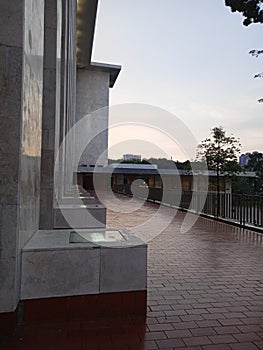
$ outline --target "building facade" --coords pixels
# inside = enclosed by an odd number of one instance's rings
[[[91,62],[91,58],[98,0],[12,0],[0,2],[0,127],[2,132],[0,140],[0,322],[0,326],[17,323],[17,319],[29,315],[33,305],[33,315],[41,319],[41,310],[45,309],[46,301],[55,308],[64,308],[63,314],[68,313],[69,297],[78,296],[89,305],[94,303],[94,294],[99,304],[98,295],[130,291],[140,291],[145,305],[146,287],[146,245],[140,245],[142,274],[133,279],[136,285],[127,281],[127,274],[134,274],[138,267],[134,263],[137,250],[127,250],[126,254],[118,253],[112,257],[112,249],[92,249],[92,243],[85,245],[74,241],[74,229],[105,228],[101,231],[106,237],[105,224],[105,207],[76,184],[76,167],[81,163],[92,167],[103,152],[99,165],[107,166],[107,136],[109,88],[113,86],[122,67]],[[128,270],[117,276],[114,271],[124,265]],[[78,123],[80,123],[83,134],[79,135]],[[101,268],[102,258],[104,262],[105,271]],[[107,296],[108,303],[112,300]]]

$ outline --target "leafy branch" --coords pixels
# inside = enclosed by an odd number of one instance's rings
[[[254,50],[250,50],[249,53],[252,56],[258,58],[262,53],[263,55],[263,50],[252,49]],[[254,78],[263,78],[263,72],[261,72],[256,74],[255,73]],[[259,103],[263,103],[263,98],[261,98],[259,99],[258,100]]]

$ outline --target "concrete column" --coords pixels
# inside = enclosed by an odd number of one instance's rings
[[[40,225],[40,229],[53,229],[54,225],[55,208],[57,203],[55,196],[55,186],[59,186],[59,194],[61,198],[70,190],[73,180],[72,166],[74,157],[74,140],[66,143],[62,145],[62,142],[75,122],[76,91],[76,0],[70,0],[62,1],[60,0],[46,0],[45,9],[45,46],[44,69],[44,88],[43,111],[43,139],[42,143],[41,178],[41,202]],[[55,170],[55,162],[58,154],[60,148],[58,167]],[[59,182],[55,184],[55,172],[59,173],[58,178]]]
[[[61,46],[62,24],[62,5],[61,0],[45,0],[45,26],[44,49],[44,75],[43,98],[42,142],[41,171],[41,186],[40,209],[40,229],[52,229],[54,222],[54,171],[55,159],[58,151],[59,141],[60,115],[60,98],[61,76]]]
[[[0,127],[1,131],[0,146],[0,284],[0,312],[11,312],[16,308],[20,295],[20,282],[21,278],[20,267],[21,249],[37,230],[39,221],[40,172],[41,135],[43,64],[44,1],[44,0],[11,0],[0,2]]]
[[[75,123],[76,93],[76,0],[68,0],[63,2],[62,40],[62,51],[61,74],[61,101],[60,124],[60,146],[69,131]],[[60,196],[63,196],[72,189],[73,177],[74,153],[74,140],[70,139],[69,142],[64,143],[60,153],[60,159],[58,171],[61,180],[59,184],[60,188]]]

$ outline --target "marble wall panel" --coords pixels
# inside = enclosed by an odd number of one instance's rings
[[[23,28],[24,2],[18,0],[0,1],[0,107],[0,128],[1,132],[0,143],[0,312],[4,312],[13,311],[18,302],[16,286],[17,272],[17,267],[20,262],[18,255],[18,233],[19,221],[18,217],[19,203],[19,193],[18,189],[19,179],[19,164],[21,133],[21,117],[22,81],[23,75],[22,71],[23,63]]]
[[[15,204],[13,205],[5,205],[1,206],[0,211],[0,248],[1,246],[0,257],[1,259],[14,258],[18,255],[18,237],[17,235],[18,231],[18,227],[17,223],[18,219],[18,213],[19,207]]]
[[[22,48],[18,47],[14,47],[3,45],[0,40],[0,93],[0,100],[1,104],[0,115],[2,117],[8,118],[10,116],[17,116],[17,113],[21,113],[21,94],[22,72]],[[19,125],[19,120],[17,122]]]
[[[41,191],[41,201],[40,220],[40,224],[41,228],[45,229],[45,228],[49,229],[54,227],[54,220],[53,201],[53,188],[49,189],[50,188],[43,188],[43,191]]]
[[[21,295],[22,299],[26,299],[61,296],[72,295],[76,295],[95,294],[99,292],[100,249],[69,249],[68,250],[26,251],[23,252],[22,276]]]
[[[3,45],[19,47],[22,47],[23,35],[23,29],[22,31],[23,23],[23,15],[22,17],[24,1],[12,0],[5,1],[1,1],[1,10],[0,33],[0,43]]]
[[[83,136],[83,126],[79,129],[76,130],[76,146],[77,154],[82,153],[79,163],[87,165],[95,165],[100,157],[98,165],[106,166],[108,161],[108,156],[107,152],[108,144],[108,108],[107,108],[109,101],[109,72],[93,71],[89,69],[78,69],[77,76],[77,94],[76,115],[77,121],[88,115],[87,121],[84,125],[85,132],[85,136]],[[83,139],[92,141],[87,141],[87,147],[85,147],[83,153],[80,150]],[[92,138],[103,129],[104,130],[97,138]],[[100,110],[100,111],[94,114],[91,113]],[[77,164],[79,159],[76,159]]]
[[[139,246],[120,248],[101,248],[101,265],[100,292],[103,293],[118,291],[147,290],[147,248],[145,244],[144,246]]]
[[[18,203],[18,175],[20,131],[21,121],[19,117],[21,116],[21,96],[22,74],[22,48],[8,47],[0,45],[0,128],[1,132],[0,145],[0,203],[5,204],[11,204]]]
[[[16,271],[17,257],[11,257],[9,258],[0,258],[0,287],[1,285],[0,292],[0,312],[10,312],[14,311],[18,301],[16,298],[16,289],[15,291],[16,284],[15,279],[16,281]]]
[[[23,98],[22,105],[23,109],[22,120],[22,133],[21,148],[20,171],[20,177],[19,181],[20,189],[20,247],[22,247],[38,228],[39,222],[40,179],[41,135],[42,137],[42,107],[43,85],[43,65],[44,43],[44,0],[28,0],[25,2],[24,25],[24,50],[23,73]]]

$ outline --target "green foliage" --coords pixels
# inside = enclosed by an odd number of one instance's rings
[[[198,145],[197,154],[197,159],[207,162],[208,169],[216,171],[218,173],[233,173],[242,170],[237,161],[237,155],[240,151],[241,145],[238,138],[237,140],[233,135],[227,137],[225,130],[221,127],[214,127],[211,133],[211,137],[204,140]]]
[[[225,0],[225,5],[230,7],[232,12],[240,12],[245,18],[243,22],[243,23],[246,27],[252,23],[263,23],[263,17],[262,0]]]
[[[254,153],[250,155],[248,163],[246,167],[246,169],[253,171],[254,171],[259,175],[263,173],[263,154],[258,152],[254,152]]]
[[[230,7],[232,12],[240,12],[245,18],[243,22],[243,23],[246,27],[252,23],[263,23],[263,0],[225,0],[225,5]],[[254,49],[249,51],[249,55],[250,54],[255,57],[259,57],[263,52],[263,50],[258,50]],[[254,74],[254,78],[262,78],[263,76],[263,72],[261,72],[255,75]],[[258,101],[259,103],[263,103],[263,98],[259,98]]]
[[[255,190],[258,194],[259,193],[263,191],[263,154],[258,152],[254,152],[251,156],[250,154],[250,158],[246,167],[247,170],[256,172],[257,178],[255,182]]]
[[[232,179],[232,192],[237,194],[254,195],[258,193],[256,186],[255,179],[250,179],[250,178],[234,176]]]
[[[249,53],[250,54],[254,57],[258,58],[259,56],[263,54],[263,50],[262,50],[252,49],[254,50],[250,50]],[[255,73],[254,78],[263,78],[263,72],[261,72],[256,74]],[[259,99],[258,100],[259,103],[263,103],[263,98],[261,98]]]

